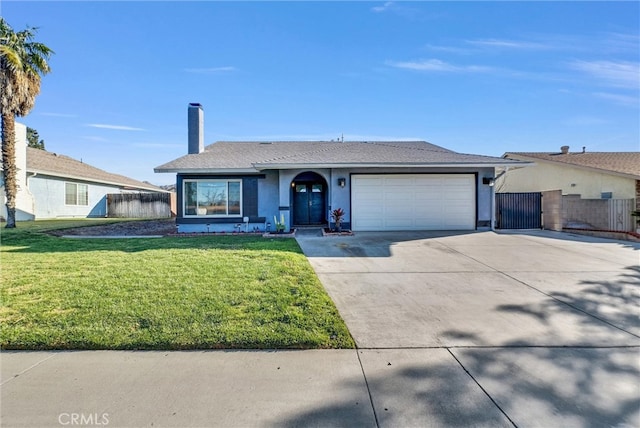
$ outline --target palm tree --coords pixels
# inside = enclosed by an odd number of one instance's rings
[[[7,228],[15,228],[15,214],[17,190],[15,156],[15,117],[27,115],[35,104],[35,98],[40,91],[41,76],[50,71],[48,60],[53,51],[42,43],[34,42],[36,28],[28,28],[17,33],[0,17],[0,114],[2,121],[2,162],[7,212]]]

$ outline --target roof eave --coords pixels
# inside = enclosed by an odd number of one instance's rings
[[[179,168],[154,168],[154,173],[178,173],[185,174],[189,173],[196,174],[251,174],[251,173],[255,174],[258,170],[255,168]]]
[[[554,165],[563,166],[567,166],[606,174],[616,176],[638,180],[640,180],[640,175],[631,174],[622,172],[614,171],[607,169],[600,168],[588,166],[565,162],[561,162],[550,159],[546,159],[523,155],[517,153],[507,152],[503,156],[515,156],[524,158],[529,159],[533,162],[546,162]]]
[[[534,162],[515,161],[517,162],[504,162],[496,163],[492,162],[482,163],[453,163],[449,162],[445,163],[289,163],[285,164],[265,163],[258,163],[254,164],[256,170],[287,169],[331,168],[335,169],[340,168],[433,168],[479,168],[513,166],[533,166]]]

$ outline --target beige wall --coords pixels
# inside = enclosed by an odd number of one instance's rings
[[[584,199],[601,199],[601,192],[612,192],[612,199],[632,199],[636,198],[635,179],[620,177],[591,170],[587,170],[566,165],[558,165],[536,160],[534,166],[511,170],[498,179],[495,186],[496,192],[528,192],[554,190],[561,190],[563,195],[572,194],[579,194]]]
[[[549,230],[562,231],[563,225],[563,214],[562,210],[563,204],[563,199],[560,190],[554,190],[550,191],[546,191],[542,192],[543,228]]]

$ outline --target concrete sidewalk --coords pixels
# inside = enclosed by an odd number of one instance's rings
[[[85,417],[84,426],[106,425],[116,427],[166,426],[185,427],[304,426],[375,426],[375,420],[356,350],[316,351],[255,352],[251,351],[157,352],[84,351],[80,352],[3,352],[1,356],[2,368],[1,426],[46,427],[72,425],[71,418]]]
[[[117,427],[167,426],[176,427],[327,427],[520,426],[569,427],[640,426],[638,348],[593,349],[557,348],[480,349],[476,348],[440,349],[265,351],[128,352],[124,351],[34,352],[3,352],[1,356],[3,381],[0,424],[4,427],[104,426]]]

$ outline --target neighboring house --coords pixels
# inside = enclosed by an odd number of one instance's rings
[[[155,168],[156,173],[177,173],[177,223],[179,232],[248,230],[274,228],[274,216],[279,220],[284,217],[287,229],[309,225],[325,225],[331,221],[330,210],[341,208],[346,212],[342,226],[358,231],[389,230],[472,230],[491,227],[493,223],[493,181],[496,167],[525,166],[527,162],[478,155],[462,154],[422,141],[404,142],[385,141],[367,142],[316,141],[312,142],[218,142],[204,147],[202,105],[192,103],[189,107],[189,154]]]
[[[498,177],[495,188],[497,192],[534,192],[550,190],[561,190],[563,195],[578,195],[583,199],[635,199],[635,208],[640,210],[640,152],[588,152],[584,149],[580,152],[570,152],[568,146],[563,146],[559,152],[508,152],[503,155],[504,159],[517,160],[536,163],[535,167],[519,169],[507,169],[506,173]]]
[[[169,192],[153,185],[135,180],[124,176],[107,172],[66,156],[28,147],[26,143],[26,126],[16,123],[16,162],[18,169],[18,191],[16,217],[17,221],[66,217],[105,217],[107,213],[107,204],[106,195],[110,193],[138,193],[142,192],[165,193]],[[2,217],[6,219],[6,212],[4,188],[2,186]]]

